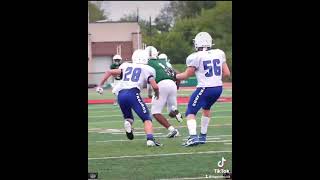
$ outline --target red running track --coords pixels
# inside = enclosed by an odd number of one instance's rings
[[[88,104],[113,104],[115,100],[113,99],[104,99],[100,100],[88,100]],[[189,101],[189,97],[179,97],[178,96],[177,101],[179,104],[184,103],[188,103]],[[232,102],[232,97],[220,97],[218,100],[218,102]],[[143,99],[145,103],[151,103],[151,99],[149,98],[145,98]]]

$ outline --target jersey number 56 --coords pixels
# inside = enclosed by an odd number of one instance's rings
[[[214,60],[209,60],[203,61],[204,70],[210,70],[204,74],[206,75],[204,76],[209,77],[213,76],[213,71],[216,76],[220,76],[221,74],[221,69],[219,65],[217,64],[220,64],[220,60],[218,59],[212,59]]]

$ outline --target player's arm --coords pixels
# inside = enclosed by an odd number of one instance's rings
[[[195,72],[196,68],[192,66],[189,66],[185,71],[185,72],[177,74],[176,75],[176,79],[179,80],[183,80],[187,79],[195,74]]]
[[[152,76],[149,80],[149,82],[155,93],[155,96],[157,100],[159,97],[159,88],[154,78]]]
[[[196,69],[199,68],[199,64],[200,64],[199,58],[196,57],[196,54],[192,54],[188,56],[186,60],[187,69],[182,73],[177,74],[175,75],[175,79],[179,80],[183,80],[187,79],[195,74]]]
[[[227,64],[226,57],[225,53],[221,50],[219,50],[221,54],[222,68],[222,73],[223,77],[229,77],[230,75],[230,71]]]
[[[147,89],[148,97],[151,98],[152,98],[152,89],[150,84],[147,84]]]
[[[121,69],[113,69],[106,71],[104,78],[102,80],[99,85],[100,87],[103,86],[103,85],[107,79],[111,76],[114,76],[121,75],[122,71]]]
[[[230,71],[226,62],[225,61],[222,65],[222,72],[224,77],[229,77],[230,75]]]
[[[181,81],[181,80],[176,79],[175,81],[176,83],[177,89],[179,89]],[[181,73],[175,69],[173,69],[177,75],[178,74]]]

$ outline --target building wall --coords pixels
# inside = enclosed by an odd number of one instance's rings
[[[139,33],[132,33],[132,44],[133,50],[140,49],[142,49],[142,34],[141,32]]]
[[[98,42],[92,43],[92,55],[95,56],[112,56],[116,54],[117,52],[117,46],[120,45],[121,45],[121,55],[124,60],[127,59],[131,59],[131,58],[133,51],[132,42],[130,41],[126,42]]]
[[[92,41],[95,42],[104,42],[123,41],[132,41],[132,37],[131,33],[136,32],[140,32],[140,27],[138,23],[136,22],[132,22],[122,23],[119,22],[115,23],[90,23],[88,29],[89,33],[93,34],[92,35]]]
[[[88,35],[88,56],[90,60],[88,62],[88,84],[98,84],[103,76],[104,72],[108,70],[110,65],[112,62],[112,58],[117,52],[117,46],[121,45],[121,55],[124,60],[131,60],[131,57],[134,51],[135,50],[142,47],[142,38],[139,25],[137,22],[127,22],[123,23],[115,22],[109,22],[105,23],[88,23],[88,33],[91,34],[90,39]]]
[[[93,57],[93,62],[90,70],[88,73],[88,84],[99,84],[103,77],[105,73],[105,71],[109,69],[112,62],[112,56],[95,56],[97,57]],[[112,78],[109,78],[107,82],[105,83],[110,83],[112,82]]]

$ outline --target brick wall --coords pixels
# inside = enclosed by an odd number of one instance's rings
[[[133,46],[131,41],[127,41],[129,42],[93,42],[92,45],[92,56],[112,56],[116,54],[117,52],[117,46],[121,44],[121,55],[123,60],[127,59],[130,60],[133,52]]]

